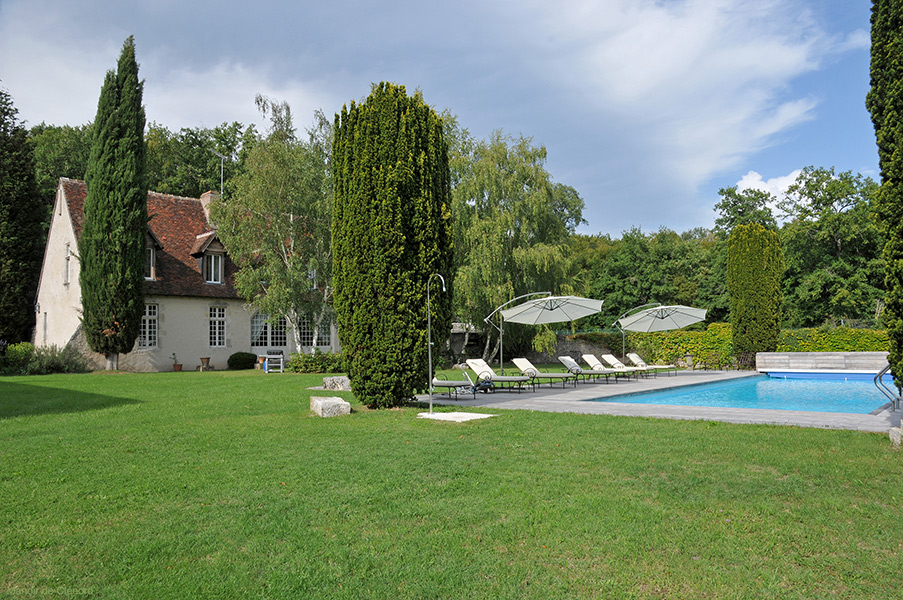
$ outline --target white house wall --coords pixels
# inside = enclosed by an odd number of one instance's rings
[[[77,244],[73,226],[61,192],[58,190],[46,246],[36,304],[36,322],[34,340],[35,346],[51,346],[64,347],[70,340],[80,325],[81,296],[79,280],[79,265]],[[67,243],[70,251],[69,262],[69,280],[66,282],[66,253]]]

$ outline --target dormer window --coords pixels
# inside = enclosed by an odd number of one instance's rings
[[[223,283],[223,271],[224,255],[216,253],[208,253],[203,256],[203,273],[206,283],[219,284]]]
[[[147,246],[145,256],[145,269],[144,274],[145,280],[152,280],[156,279],[156,254],[154,246]]]

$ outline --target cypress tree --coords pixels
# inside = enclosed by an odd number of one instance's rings
[[[118,368],[118,354],[131,351],[137,337],[144,308],[143,281],[147,221],[147,192],[145,184],[146,149],[144,139],[145,112],[142,105],[143,83],[139,79],[133,38],[129,37],[124,44],[116,70],[107,73],[101,92],[94,124],[91,152],[86,173],[87,195],[84,205],[84,224],[79,246],[81,267],[80,278],[83,310],[82,323],[91,350],[107,355],[107,368]]]
[[[10,343],[28,341],[31,337],[35,316],[33,307],[40,268],[44,208],[41,204],[36,181],[34,157],[26,129],[17,120],[18,113],[8,92],[0,89],[0,339]]]
[[[757,223],[735,226],[728,240],[728,261],[727,278],[732,330],[733,353],[744,362],[751,366],[751,354],[759,351],[772,352],[777,349],[780,332],[782,293],[781,282],[784,269],[784,261],[778,233]]]
[[[889,361],[898,386],[903,388],[903,0],[873,0],[871,20],[871,87],[866,99],[866,105],[871,114],[878,147],[881,184],[875,199],[878,221],[886,240],[883,252],[885,263],[886,308],[884,317],[890,340]]]
[[[374,86],[369,97],[361,104],[352,103],[336,116],[333,152],[333,171],[335,190],[333,229],[334,297],[339,333],[353,391],[368,407],[395,407],[410,398],[417,388],[424,389],[427,383],[426,291],[430,274],[440,273],[449,285],[453,261],[450,222],[450,182],[448,151],[440,118],[424,101],[419,93],[409,98],[404,87],[383,83]],[[443,340],[450,330],[451,290],[440,294],[436,280],[431,289],[433,339]]]

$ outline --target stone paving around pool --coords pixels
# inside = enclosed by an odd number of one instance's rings
[[[900,428],[903,410],[891,411],[889,406],[878,414],[854,414],[752,409],[678,406],[608,402],[589,402],[588,400],[613,397],[618,395],[648,392],[759,375],[748,371],[680,371],[675,374],[611,382],[579,383],[576,388],[544,385],[533,391],[497,391],[490,393],[478,393],[475,400],[469,395],[450,400],[445,394],[433,396],[433,406],[476,407],[498,409],[521,409],[551,412],[562,412],[693,420],[704,420],[748,424],[769,424],[888,433],[891,428]],[[428,402],[428,396],[420,395],[418,401]]]

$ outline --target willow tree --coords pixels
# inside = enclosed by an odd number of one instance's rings
[[[140,321],[144,311],[144,280],[145,238],[148,220],[145,175],[146,152],[144,139],[145,113],[142,105],[143,83],[139,79],[133,37],[125,40],[116,71],[108,71],[101,92],[94,124],[91,151],[86,173],[87,195],[84,204],[84,225],[79,243],[80,277],[83,309],[82,324],[90,349],[106,356],[108,369],[118,369],[118,354],[131,351],[138,336]]]
[[[784,269],[784,260],[777,232],[757,223],[734,226],[728,241],[727,279],[732,329],[733,352],[744,364],[751,365],[750,354],[761,351],[770,352],[777,350],[780,332],[782,293],[781,282]]]
[[[448,152],[440,117],[425,103],[420,93],[408,97],[404,87],[380,82],[364,102],[344,107],[335,120],[333,153],[334,211],[332,231],[333,253],[334,303],[342,347],[354,393],[370,407],[398,406],[427,385],[427,288],[430,277],[437,272],[451,285],[452,249]],[[441,294],[438,279],[434,278],[431,296],[433,339],[444,339],[450,329],[451,289]]]
[[[903,387],[903,3],[899,0],[873,0],[871,20],[871,87],[865,102],[871,114],[878,144],[881,185],[876,195],[876,213],[886,241],[884,246],[886,302],[885,319],[890,339],[889,361],[899,387]]]

